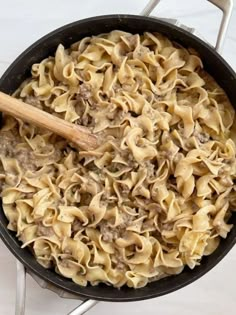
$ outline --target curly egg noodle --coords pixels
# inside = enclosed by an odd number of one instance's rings
[[[86,126],[102,140],[99,146],[95,151],[79,151],[65,140],[47,131],[6,116],[0,134],[0,144],[2,199],[4,213],[9,221],[8,228],[15,232],[23,247],[29,247],[40,264],[47,268],[55,268],[56,272],[83,286],[88,284],[95,285],[102,282],[119,288],[124,285],[135,288],[143,287],[149,282],[171,275],[180,274],[186,265],[191,269],[200,264],[202,257],[211,254],[218,246],[221,238],[225,238],[232,227],[228,222],[236,203],[236,196],[234,182],[236,172],[235,145],[229,133],[234,120],[234,111],[225,93],[203,69],[202,61],[194,50],[186,49],[157,33],[131,34],[119,30],[105,34],[84,38],[67,49],[59,45],[54,57],[49,57],[31,67],[32,76],[21,85],[14,96],[68,121]]]

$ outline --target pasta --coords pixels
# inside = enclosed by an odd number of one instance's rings
[[[203,256],[210,255],[218,246],[221,238],[225,238],[232,227],[228,222],[236,202],[236,196],[234,183],[236,166],[235,154],[236,150],[231,129],[234,119],[234,111],[225,93],[204,69],[201,59],[193,49],[187,49],[157,33],[131,34],[119,30],[105,34],[84,38],[67,49],[59,45],[55,54],[32,66],[31,77],[24,82],[14,94],[15,97],[70,122],[86,126],[102,140],[99,146],[95,151],[80,151],[67,141],[52,133],[8,116],[4,116],[4,123],[0,133],[0,164],[1,194],[4,212],[9,221],[8,228],[15,232],[23,247],[29,247],[40,264],[47,268],[54,268],[57,272],[82,286],[104,283],[119,288],[124,285],[135,288],[139,288],[164,277],[181,273],[186,265],[192,269],[200,263]]]

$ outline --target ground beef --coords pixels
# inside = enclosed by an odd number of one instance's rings
[[[15,151],[15,148],[17,144],[17,140],[14,134],[10,131],[1,131],[0,136],[1,145],[0,146],[0,155],[2,155],[6,157],[12,157]]]
[[[103,241],[108,242],[112,242],[118,238],[119,238],[119,230],[116,228],[112,228],[109,226],[108,226],[106,222],[100,224],[100,233],[101,231]]]
[[[52,227],[45,227],[40,221],[38,224],[37,230],[36,234],[37,232],[37,236],[40,236],[38,237],[43,236],[50,237],[54,235],[54,231]]]
[[[164,223],[162,226],[162,230],[169,231],[173,230],[173,224],[171,223]]]
[[[36,159],[32,151],[26,148],[18,150],[17,151],[16,158],[21,166],[24,170],[32,170],[32,171],[37,169],[36,163]]]
[[[17,144],[19,144],[20,143],[19,136],[17,137],[12,130],[10,131],[1,131],[0,136],[0,140],[1,144],[0,149],[0,155],[1,155],[8,158],[16,158],[20,165],[24,170],[35,170],[36,168],[36,159],[33,153],[30,148],[23,148],[17,149]]]
[[[115,252],[113,256],[112,257],[112,264],[114,269],[118,269],[120,271],[124,271],[128,270],[127,264],[124,261],[122,256],[118,250],[115,250]]]
[[[127,185],[123,184],[118,185],[120,186],[120,191],[121,195],[126,196],[130,193],[130,190]]]
[[[82,125],[84,126],[88,126],[92,127],[90,126],[94,127],[95,123],[92,117],[88,114],[82,118]]]
[[[154,229],[154,224],[153,219],[149,220],[145,221],[147,222],[143,222],[142,227],[143,232],[144,230],[148,230],[152,229],[150,230]]]
[[[129,35],[131,36],[127,36],[126,38],[128,41],[131,49],[134,50],[135,48],[138,44],[139,36],[137,35]]]
[[[134,58],[141,59],[145,57],[147,53],[148,54],[150,51],[151,50],[147,47],[141,46],[139,46],[139,48],[134,51],[133,56]]]
[[[100,225],[100,231],[102,235],[102,239],[106,242],[112,242],[118,238],[120,237],[124,237],[124,236],[126,232],[126,228],[131,225],[133,218],[133,216],[132,216],[127,213],[123,212],[124,213],[120,213],[120,215],[122,219],[122,221],[118,226],[114,227],[110,227],[106,221],[101,222]]]
[[[159,204],[155,203],[150,203],[148,206],[148,210],[151,211],[156,211],[156,213],[160,213],[165,212],[163,209]]]
[[[121,255],[118,251],[115,251],[115,253],[113,263],[115,265],[115,269],[118,269],[120,271],[125,271],[127,270],[127,266],[123,259],[123,257]]]
[[[73,232],[77,232],[83,228],[81,221],[80,221],[77,219],[76,218],[73,222],[71,227],[72,231]]]
[[[146,170],[147,168],[147,173],[148,177],[149,177],[153,178],[155,175],[155,165],[150,162],[146,162],[145,165]]]
[[[208,142],[210,138],[209,134],[205,133],[199,133],[198,132],[197,137],[200,143],[204,143]]]
[[[122,228],[125,228],[131,225],[132,222],[134,217],[125,212],[124,211],[121,215],[122,217],[123,223],[120,224],[121,229]]]
[[[33,96],[26,96],[25,101],[24,99],[25,103],[35,106],[34,107],[40,108],[38,109],[43,109],[43,105],[42,105],[40,100]]]
[[[87,100],[92,97],[91,86],[85,83],[84,83],[80,85],[79,90],[79,96],[85,100]]]

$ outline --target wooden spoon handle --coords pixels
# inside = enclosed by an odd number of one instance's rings
[[[41,110],[33,106],[27,104],[19,100],[4,93],[0,92],[0,111],[1,111],[11,116],[16,117],[40,127],[47,129],[75,143],[84,150],[90,150],[95,149],[98,145],[96,136],[92,134],[86,127],[76,125],[59,118]]]

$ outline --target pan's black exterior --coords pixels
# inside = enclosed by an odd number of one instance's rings
[[[205,69],[213,76],[226,92],[234,107],[236,108],[236,76],[231,68],[216,51],[204,42],[193,35],[181,29],[166,22],[153,18],[129,15],[111,15],[95,17],[83,20],[70,24],[58,29],[42,38],[21,54],[5,73],[0,80],[0,90],[10,94],[17,89],[21,82],[27,78],[30,74],[30,68],[33,63],[38,62],[50,55],[53,55],[59,43],[63,44],[67,47],[71,44],[86,36],[95,35],[117,29],[127,31],[133,33],[141,33],[145,31],[156,32],[160,32],[186,47],[190,47],[194,48],[199,52],[204,64]],[[57,274],[52,270],[46,270],[38,264],[28,249],[20,249],[20,242],[16,239],[15,234],[7,230],[7,220],[1,208],[0,215],[0,234],[2,239],[6,245],[17,258],[28,268],[40,277],[67,291],[78,294],[78,296],[107,301],[134,301],[157,297],[174,291],[194,281],[211,269],[226,255],[236,242],[236,225],[234,227],[226,239],[221,241],[220,245],[216,251],[209,257],[204,257],[200,265],[193,270],[186,269],[179,275],[163,279],[149,284],[143,288],[135,290],[126,287],[119,290],[105,285],[82,287],[77,285],[71,281]],[[231,219],[232,223],[236,224],[236,214],[235,212]]]

